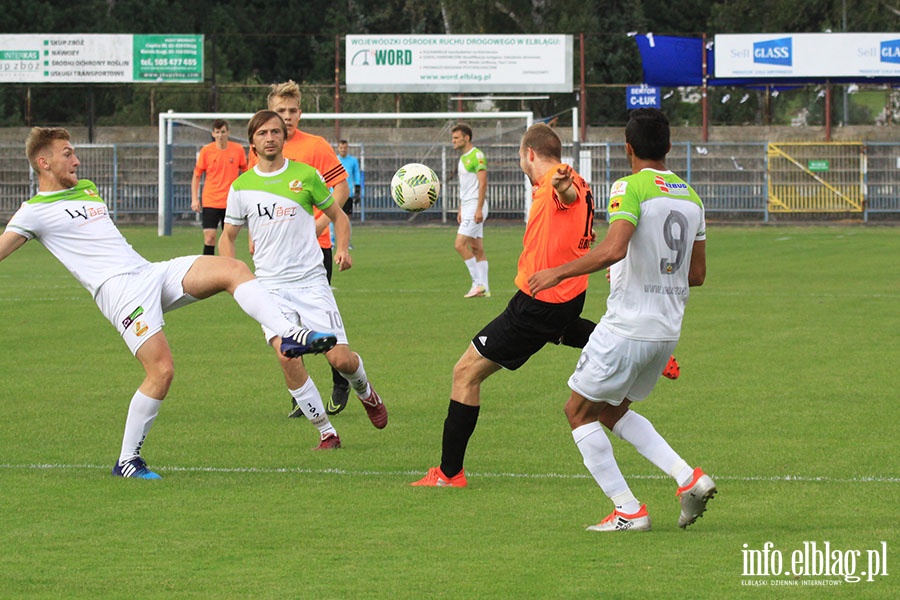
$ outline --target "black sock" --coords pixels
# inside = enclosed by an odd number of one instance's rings
[[[465,405],[451,399],[444,425],[442,444],[441,471],[448,477],[455,477],[463,468],[463,463],[468,442],[476,426],[480,407]]]
[[[343,377],[338,370],[333,367],[331,367],[333,387],[345,387],[349,385],[348,380]]]
[[[211,245],[204,245],[203,250],[203,255],[214,255],[215,253],[215,246]]]

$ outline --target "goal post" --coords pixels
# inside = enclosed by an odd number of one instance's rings
[[[492,217],[525,218],[531,186],[519,167],[518,148],[521,135],[535,121],[532,111],[498,111],[492,112],[363,113],[303,113],[300,124],[303,131],[320,135],[337,147],[336,133],[350,141],[351,153],[359,159],[364,181],[362,195],[354,209],[354,219],[425,223],[438,221],[446,223],[458,207],[458,186],[453,183],[458,157],[449,144],[450,130],[458,121],[468,123],[474,131],[473,144],[487,154],[489,173],[488,200]],[[197,218],[190,213],[190,182],[198,150],[211,141],[209,134],[213,119],[223,119],[229,122],[231,139],[248,147],[245,126],[253,113],[193,113],[168,111],[159,114],[158,231],[159,236],[170,235],[175,222],[195,223]],[[390,179],[396,169],[409,162],[424,162],[439,174],[442,184],[441,195],[436,206],[422,213],[409,214],[394,205],[389,192]]]

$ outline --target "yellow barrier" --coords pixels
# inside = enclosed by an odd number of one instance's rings
[[[782,213],[797,212],[862,212],[864,208],[866,160],[865,147],[861,142],[836,142],[832,143],[768,143],[768,189],[769,211]]]

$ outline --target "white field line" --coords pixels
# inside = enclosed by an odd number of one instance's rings
[[[424,469],[420,471],[386,471],[341,469],[337,468],[315,469],[289,467],[281,468],[231,467],[189,467],[153,465],[153,469],[162,472],[212,473],[287,474],[329,475],[387,477],[412,477],[424,474]],[[858,483],[900,483],[900,477],[870,476],[845,477],[788,475],[730,476],[710,473],[718,481],[826,483],[833,484]],[[566,480],[589,479],[588,474],[538,473],[497,473],[469,471],[466,476],[480,478],[519,479],[555,479]],[[63,469],[110,470],[110,465],[76,464],[8,464],[0,464],[0,469],[11,470],[46,470]],[[648,475],[627,475],[628,479],[655,480],[666,480],[671,478],[664,475]]]

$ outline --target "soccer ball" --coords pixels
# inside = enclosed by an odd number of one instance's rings
[[[440,183],[439,179],[433,170],[427,166],[419,163],[409,163],[397,170],[391,181],[391,197],[400,208],[409,212],[417,212],[425,210],[434,205],[440,192]]]

